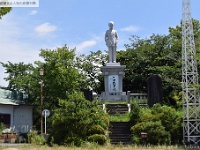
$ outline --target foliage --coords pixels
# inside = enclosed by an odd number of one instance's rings
[[[133,142],[139,144],[141,144],[145,139],[140,138],[140,133],[143,132],[147,132],[148,139],[147,137],[146,142],[151,144],[154,145],[160,144],[158,145],[169,144],[170,142],[170,135],[165,129],[162,125],[160,121],[150,121],[148,122],[142,122],[137,124],[131,128],[131,131],[134,136],[133,137]]]
[[[79,70],[79,72],[85,76],[86,76],[86,78],[83,84],[87,86],[85,87],[98,93],[100,93],[103,89],[103,77],[101,71],[101,66],[105,65],[107,56],[107,54],[104,54],[99,50],[95,52],[90,52],[90,54],[88,55],[83,54],[79,56],[76,57],[76,66]]]
[[[88,135],[99,134],[104,134],[104,128],[99,125],[94,125],[90,127],[88,131]]]
[[[0,134],[2,134],[2,132],[6,127],[4,123],[0,123]]]
[[[124,113],[126,114],[114,114],[109,116],[110,121],[113,122],[129,122],[130,120],[130,114],[128,113]]]
[[[131,103],[131,108],[130,117],[130,121],[132,125],[137,124],[135,123],[139,122],[140,116],[139,117],[141,110],[141,108],[135,101]]]
[[[102,133],[103,132],[99,130],[107,130],[109,125],[108,117],[103,110],[98,104],[97,102],[90,102],[84,99],[81,93],[79,92],[75,92],[72,94],[68,95],[68,99],[66,100],[60,100],[59,107],[60,108],[55,109],[53,119],[52,126],[54,130],[51,134],[51,135],[54,139],[55,143],[60,144],[65,144],[69,145],[72,141],[75,145],[79,146],[83,141],[87,141],[88,136],[92,134],[97,134],[101,132]],[[93,129],[97,128],[96,133]]]
[[[26,101],[30,103],[34,103],[36,106],[40,104],[40,90],[41,84],[43,87],[43,92],[42,94],[44,98],[44,108],[48,108],[52,113],[54,109],[58,107],[59,99],[63,99],[67,98],[68,94],[72,93],[74,90],[78,90],[82,87],[85,88],[81,84],[84,80],[84,78],[75,67],[75,49],[71,49],[64,47],[58,48],[53,50],[47,49],[42,49],[40,53],[40,57],[42,57],[45,61],[35,61],[35,64],[24,64],[23,62],[17,63],[10,63],[12,62],[5,63],[1,62],[6,71],[8,75],[5,80],[9,81],[8,89],[12,90],[23,91],[27,97]],[[34,125],[39,128],[39,120],[40,116],[37,106],[34,109]],[[39,71],[42,67],[44,70],[44,75],[42,76],[39,75]],[[51,121],[51,115],[47,120],[49,125]]]
[[[151,108],[140,108],[135,112],[131,112],[131,118],[137,118],[132,120],[134,123],[132,127],[131,126],[131,131],[133,135],[133,142],[137,144],[141,144],[143,142],[141,138],[140,137],[140,133],[143,132],[147,132],[148,136],[147,140],[146,141],[147,143],[156,145],[159,144],[178,144],[181,142],[182,136],[182,112],[171,107],[165,105],[161,106],[160,104],[156,104]],[[135,111],[134,109],[131,111]]]
[[[146,145],[144,146],[143,144],[142,146],[138,145],[124,145],[126,146],[120,145],[114,145],[108,144],[101,146],[100,146],[95,143],[88,143],[84,144],[80,147],[75,147],[74,145],[68,146],[63,146],[55,145],[51,146],[43,145],[32,145],[26,144],[22,146],[12,146],[12,149],[17,149],[17,148],[21,150],[50,150],[54,149],[59,150],[142,150],[146,149],[151,150],[183,150],[190,149],[197,150],[200,148],[197,146],[191,146],[185,147],[174,145],[169,146],[163,145],[156,146]],[[7,144],[8,148],[6,149],[11,149]],[[2,149],[4,148],[5,150],[4,146]]]
[[[102,134],[94,134],[88,137],[88,139],[89,142],[94,142],[99,144],[102,145],[106,143],[106,136]]]
[[[152,75],[157,75],[161,77],[165,100],[172,90],[177,89],[181,89],[180,83],[181,79],[181,57],[180,52],[181,54],[181,49],[179,49],[178,56],[171,47],[171,38],[169,34],[168,36],[162,35],[157,35],[153,34],[149,39],[141,39],[137,36],[133,36],[131,40],[133,42],[129,45],[126,45],[127,51],[120,51],[119,60],[123,65],[126,65],[125,75],[124,82],[124,87],[125,91],[143,92],[147,92],[146,80]]]
[[[37,134],[37,131],[33,130],[34,131],[30,131],[28,134],[28,143],[39,145],[44,145],[46,142],[45,138],[42,136]]]
[[[12,8],[10,7],[0,7],[0,19],[2,19],[2,15],[3,16],[10,12]]]
[[[181,74],[182,70],[181,71],[182,66],[181,62],[182,55],[181,57],[182,45],[182,30],[180,25],[175,27],[169,27],[169,34],[165,35],[159,35],[153,34],[148,38],[143,39],[137,36],[132,36],[130,39],[130,44],[125,44],[126,48],[126,52],[122,50],[117,53],[117,61],[126,66],[125,72],[125,76],[123,82],[124,83],[123,87],[124,91],[139,92],[147,92],[146,80],[152,75],[157,75],[161,77],[162,83],[163,92],[164,100],[167,103],[173,104],[177,102],[173,98],[175,92],[178,93],[181,91],[181,82],[182,78]],[[197,52],[197,58],[199,58],[200,48],[200,24],[198,20],[193,20],[194,31],[195,41]]]
[[[84,141],[83,140],[78,134],[71,134],[71,135],[66,137],[64,140],[63,144],[65,145],[76,146],[81,146]]]

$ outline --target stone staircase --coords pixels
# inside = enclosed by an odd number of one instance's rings
[[[124,145],[131,144],[131,138],[130,127],[130,123],[128,122],[110,122],[110,143],[113,144],[122,144]]]
[[[109,135],[110,139],[110,143],[113,144],[122,144],[124,145],[131,144],[131,136],[130,129],[131,125],[130,122],[110,122],[110,133]],[[106,106],[106,110],[109,114],[110,115],[116,115],[123,114],[128,112],[128,108],[126,104],[107,104]]]
[[[110,115],[119,114],[123,114],[128,112],[128,109],[127,104],[106,104],[106,113],[107,111]]]

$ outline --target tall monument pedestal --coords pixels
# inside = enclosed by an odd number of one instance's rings
[[[102,66],[101,69],[102,72],[104,77],[105,92],[102,92],[101,96],[104,101],[113,102],[117,102],[122,101],[126,99],[126,92],[123,92],[123,77],[125,74],[124,69],[127,67],[124,65],[120,65],[120,63],[107,63],[106,66]]]

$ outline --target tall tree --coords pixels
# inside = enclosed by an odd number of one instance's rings
[[[105,54],[99,50],[95,52],[90,52],[90,54],[88,55],[83,54],[79,56],[76,57],[76,60],[77,64],[76,65],[79,70],[79,72],[85,76],[86,78],[86,79],[83,84],[84,84],[86,88],[94,91],[98,93],[102,92],[103,88],[103,79],[101,71],[101,66],[105,65],[105,64],[107,61],[107,54]]]
[[[133,36],[130,39],[131,43],[126,45],[126,51],[118,51],[118,61],[122,64],[126,65],[125,75],[124,82],[124,91],[141,92],[146,92],[146,81],[149,76],[153,74],[160,76],[162,80],[163,84],[163,88],[165,100],[169,100],[175,94],[174,92],[181,92],[181,66],[182,68],[181,61],[182,41],[181,26],[177,26],[173,28],[170,26],[168,35],[156,35],[154,34],[148,38],[142,39],[137,36]],[[194,28],[195,38],[197,53],[198,55],[200,48],[200,44],[199,40],[200,34],[200,26],[199,21],[193,19],[193,24]]]
[[[3,16],[10,12],[12,8],[10,7],[0,7],[0,20],[2,17]]]
[[[44,108],[47,108],[51,110],[57,108],[59,99],[66,99],[70,93],[72,93],[76,90],[80,90],[81,84],[84,80],[84,78],[75,67],[75,49],[71,49],[64,47],[58,48],[53,50],[47,49],[42,49],[40,55],[45,61],[36,61],[34,65],[32,64],[23,64],[25,63],[14,64],[10,62],[6,63],[1,63],[5,69],[7,74],[8,72],[8,76],[6,79],[9,83],[9,90],[13,87],[18,90],[23,89],[25,92],[25,94],[28,94],[28,102],[31,102],[37,105],[40,105],[40,84],[42,79],[44,102]],[[44,75],[42,76],[39,75],[39,71],[42,67],[44,70]],[[35,113],[38,115],[34,115],[36,121],[39,116],[37,107]]]

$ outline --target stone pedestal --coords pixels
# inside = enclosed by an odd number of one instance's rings
[[[116,102],[117,101],[122,101],[126,99],[126,92],[123,92],[123,77],[125,73],[124,70],[127,67],[124,65],[120,65],[120,63],[107,63],[106,66],[102,66],[101,69],[102,72],[104,76],[104,78],[105,92],[102,92],[102,96],[101,96],[104,101]]]

